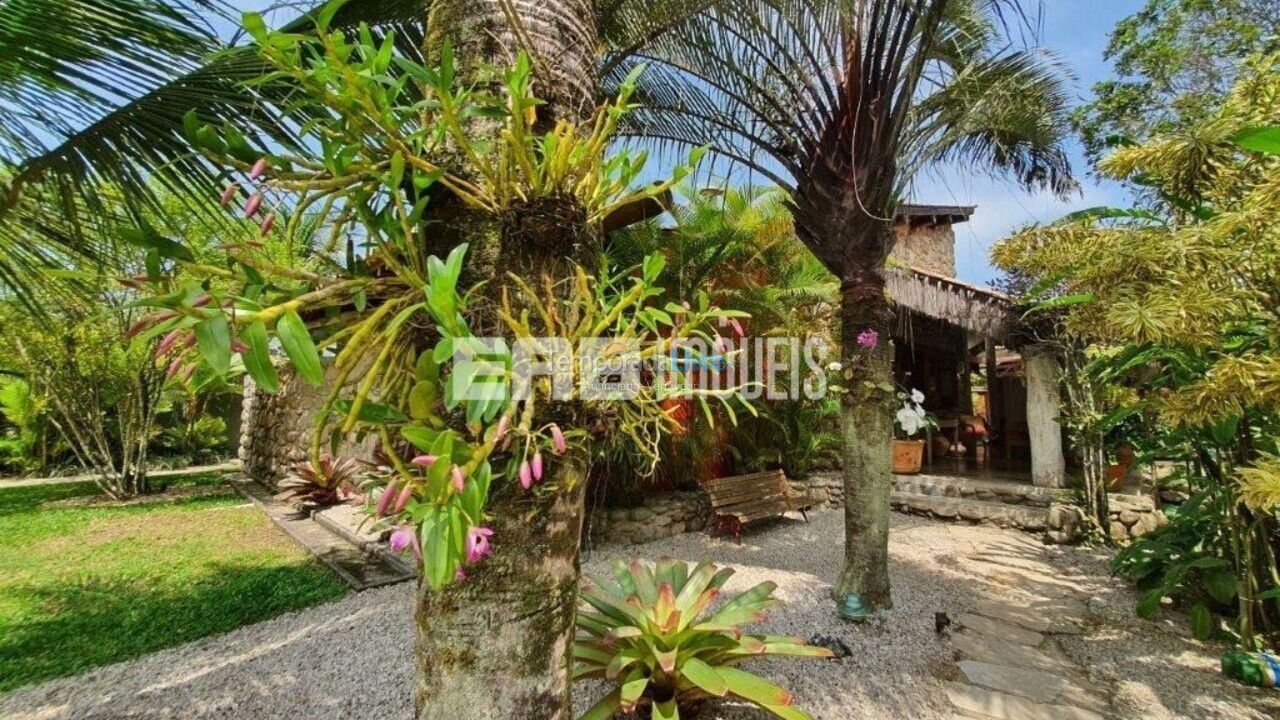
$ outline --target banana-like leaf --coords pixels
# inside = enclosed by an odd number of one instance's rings
[[[677,704],[675,700],[667,700],[669,701],[659,702],[654,704],[653,713],[653,720],[678,720],[679,714]]]

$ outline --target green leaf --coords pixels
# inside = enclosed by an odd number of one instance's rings
[[[289,310],[276,323],[276,333],[286,354],[301,377],[313,386],[322,386],[324,381],[324,372],[317,349],[304,322],[294,311]]]
[[[240,334],[241,340],[248,345],[248,349],[241,354],[246,369],[258,387],[273,395],[279,389],[278,374],[270,357],[268,335],[264,324],[259,321],[255,321],[243,329]]]
[[[254,12],[247,12],[242,15],[242,25],[252,38],[259,44],[265,44],[267,40],[269,32],[261,14]]]
[[[177,242],[162,236],[151,226],[144,222],[138,227],[121,228],[118,233],[126,242],[142,248],[157,251],[162,257],[187,262],[194,262],[195,258],[190,249]]]
[[[1237,594],[1237,580],[1230,571],[1220,569],[1205,574],[1203,580],[1205,588],[1217,602],[1225,604],[1232,602]]]
[[[643,666],[632,668],[619,688],[621,702],[624,708],[630,708],[634,707],[649,684],[649,679],[647,668]]]
[[[430,452],[440,433],[438,431],[422,426],[414,425],[401,428],[401,435],[422,452]]]
[[[386,424],[407,422],[408,418],[398,410],[389,406],[366,401],[362,403],[357,417],[359,421],[374,424]],[[343,399],[334,403],[336,409],[343,413],[349,413],[352,406],[352,401]]]
[[[790,720],[813,720],[809,715],[791,706],[792,702],[792,695],[782,688],[759,677],[738,669],[726,667],[718,670],[719,674],[725,679],[730,693],[756,704],[780,717]]]
[[[225,316],[220,311],[210,317],[198,323],[194,327],[198,350],[213,370],[220,374],[228,373],[230,365],[231,353],[230,344],[231,340],[229,324]]]
[[[1193,633],[1197,639],[1205,640],[1209,639],[1213,631],[1213,621],[1212,614],[1206,606],[1198,603],[1190,610],[1190,620]]]
[[[677,704],[673,698],[665,701],[655,703],[653,707],[652,720],[678,720],[679,714]]]
[[[318,30],[323,31],[328,30],[336,13],[349,1],[347,0],[332,0],[316,12],[315,20],[315,24]]]
[[[680,667],[680,672],[691,682],[706,692],[717,697],[724,697],[730,688],[718,671],[703,661],[695,657],[687,657]]]
[[[1232,139],[1236,144],[1244,149],[1271,154],[1280,154],[1280,125],[1250,128],[1239,133]]]

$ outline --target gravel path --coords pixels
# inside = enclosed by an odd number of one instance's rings
[[[863,627],[844,625],[834,618],[828,592],[842,556],[842,514],[828,511],[811,514],[812,522],[785,521],[746,534],[743,547],[693,533],[635,548],[599,548],[588,555],[587,571],[603,570],[611,558],[623,555],[669,556],[692,561],[706,557],[739,570],[727,590],[740,590],[767,578],[779,584],[778,596],[786,602],[763,627],[770,632],[808,636],[817,633],[841,636],[855,653],[844,661],[764,660],[748,667],[793,690],[797,704],[821,720],[860,718],[940,720],[954,717],[943,683],[954,678],[954,648],[934,633],[934,612],[962,613],[995,596],[1015,603],[1029,579],[1016,573],[1022,561],[1061,569],[1106,623],[1061,643],[1067,657],[1089,668],[1089,681],[1113,696],[1120,717],[1280,718],[1280,694],[1244,688],[1222,681],[1211,664],[1216,652],[1189,639],[1181,627],[1138,620],[1131,615],[1132,593],[1108,577],[1102,556],[1085,550],[1043,547],[1030,536],[992,528],[952,525],[894,515],[892,549],[895,610],[884,619]],[[135,660],[0,696],[0,717],[12,720],[79,718],[221,718],[322,720],[332,718],[399,720],[411,717],[410,663],[412,587],[402,585],[371,591]],[[720,705],[701,716],[711,720],[763,720],[766,715],[751,708]],[[598,690],[580,685],[578,708],[583,709]]]

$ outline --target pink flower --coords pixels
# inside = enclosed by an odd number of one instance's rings
[[[456,569],[455,576],[455,581],[460,582],[466,579],[467,575],[463,568],[460,566]]]
[[[730,318],[729,323],[738,338],[741,338],[745,337],[745,332],[742,326],[736,318]]]
[[[415,532],[413,528],[409,526],[401,526],[392,533],[389,542],[390,549],[395,552],[401,552],[412,545],[415,538]]]
[[[456,464],[452,468],[451,473],[454,489],[460,493],[464,491],[465,487],[465,478],[461,469]]]
[[[260,194],[253,194],[247,201],[244,208],[244,213],[246,218],[252,217],[256,215],[262,204],[263,200],[263,196]]]
[[[434,455],[421,455],[413,458],[410,462],[412,464],[424,467],[430,467],[439,459]]]
[[[183,361],[181,357],[178,357],[173,359],[173,360],[167,368],[166,373],[166,378],[172,378],[176,376],[181,368]]]
[[[870,329],[866,329],[858,335],[856,340],[859,346],[868,349],[873,349],[877,347],[879,342],[879,335],[877,331]]]
[[[496,442],[501,440],[505,434],[508,428],[509,420],[508,416],[504,414],[499,420],[497,426],[495,433],[494,440]]]
[[[567,448],[567,443],[564,435],[558,425],[554,423],[550,425],[550,431],[552,436],[554,451],[558,454],[563,454]]]
[[[717,352],[723,354],[726,350],[726,345],[723,337],[718,333],[716,333],[714,339],[714,347]]]
[[[532,475],[535,480],[541,481],[543,474],[543,459],[539,450],[534,456],[531,465]]]
[[[259,159],[251,168],[249,174],[249,180],[255,180],[264,174],[268,166],[267,160],[265,157]]]
[[[275,223],[276,217],[274,213],[271,213],[266,216],[260,225],[260,232],[264,235],[268,234],[271,230]]]
[[[230,183],[225,189],[220,198],[220,205],[225,206],[229,205],[239,188],[236,183]]]
[[[520,486],[527,491],[532,485],[532,473],[530,464],[527,460],[522,462],[518,470]]]
[[[489,540],[495,533],[487,527],[473,527],[467,532],[466,545],[467,561],[474,564],[491,553],[492,549]]]

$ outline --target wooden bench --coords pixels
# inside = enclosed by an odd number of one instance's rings
[[[733,534],[740,545],[743,526],[756,521],[779,516],[789,511],[799,511],[807,523],[807,510],[812,507],[812,502],[793,493],[782,470],[777,470],[746,475],[720,478],[708,481],[702,486],[711,498],[713,517],[710,533]]]

